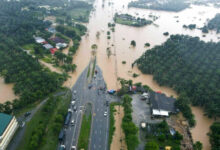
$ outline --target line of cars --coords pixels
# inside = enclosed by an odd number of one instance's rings
[[[69,125],[69,123],[72,127],[73,126],[75,125],[75,121],[73,118],[72,121],[71,119],[72,117],[73,110],[75,112],[77,111],[76,100],[76,96],[75,98],[76,92],[77,91],[74,91],[74,95],[72,99],[70,108],[68,110],[67,114],[65,118],[64,125],[64,129],[63,129],[60,131],[58,139],[59,139],[60,145],[59,150],[65,150],[66,148],[65,144],[64,146],[65,138],[65,134],[66,136],[65,129],[67,129]],[[72,150],[76,150],[76,146],[72,146],[71,149]],[[69,121],[71,120],[71,121],[71,122]]]

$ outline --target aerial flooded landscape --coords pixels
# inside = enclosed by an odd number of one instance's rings
[[[0,150],[220,150],[220,13],[220,0],[0,0],[0,123]]]

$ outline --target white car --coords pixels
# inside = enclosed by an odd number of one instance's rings
[[[104,114],[104,116],[107,116],[107,111],[105,111]]]
[[[72,127],[73,126],[75,125],[75,121],[73,119],[71,122]]]
[[[76,146],[72,146],[71,149],[72,150],[76,150]]]

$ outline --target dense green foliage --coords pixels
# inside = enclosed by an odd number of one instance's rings
[[[62,127],[65,116],[67,112],[67,109],[69,105],[71,98],[71,93],[69,92],[66,96],[60,97],[54,97],[50,96],[46,103],[39,109],[30,122],[27,123],[27,127],[26,129],[24,138],[22,139],[21,143],[18,148],[18,150],[31,150],[42,149],[40,150],[54,149],[57,147],[58,141],[58,135]]]
[[[161,2],[162,1],[156,0],[139,0],[137,1],[133,1],[129,3],[128,7],[132,7],[148,9],[161,10],[168,11],[172,11],[177,12],[189,7],[189,4],[185,3],[185,1],[183,0],[169,0]]]
[[[202,41],[200,41],[198,37],[192,37],[180,35],[172,35],[165,43],[160,46],[157,46],[152,49],[145,52],[136,62],[140,70],[144,73],[149,74],[153,74],[154,78],[160,85],[164,85],[168,86],[172,88],[180,95],[184,95],[183,98],[188,100],[194,105],[201,106],[205,108],[206,115],[215,117],[220,116],[220,77],[220,70],[219,66],[220,62],[220,43],[214,43],[210,42],[206,43]]]
[[[187,28],[185,29],[190,28],[188,29],[192,30],[196,28],[196,24],[191,24],[187,25],[183,25],[183,28]]]
[[[177,132],[173,135],[170,134],[170,130],[168,125],[166,121],[162,121],[161,123],[157,124],[148,124],[146,129],[146,135],[147,143],[145,147],[145,150],[159,150],[159,147],[171,146],[173,150],[180,150],[181,140],[183,139],[182,135]],[[151,148],[153,149],[150,149]]]
[[[139,18],[139,17],[137,18],[132,16],[128,14],[118,14],[116,13],[114,17],[114,21],[117,23],[131,26],[140,27],[147,25],[152,24],[152,21],[151,20],[147,20],[144,18]]]
[[[154,141],[149,141],[151,142],[147,142],[147,144],[145,146],[145,150],[159,150],[159,145]]]
[[[210,130],[211,134],[210,132],[210,141],[212,148],[212,150],[219,150],[220,146],[220,122],[215,122],[210,128],[211,132]]]
[[[203,146],[201,142],[197,141],[197,142],[193,144],[193,150],[202,150],[203,148]]]
[[[133,39],[130,44],[131,46],[136,47],[136,43]]]
[[[220,31],[220,13],[219,13],[217,14],[216,15],[216,16],[208,22],[207,27],[209,30],[216,30],[218,34]],[[205,26],[204,28],[206,28]]]
[[[125,134],[125,139],[128,149],[129,150],[135,150],[135,149],[138,145],[139,144],[138,137],[138,129],[134,123],[132,121],[132,114],[131,116],[132,111],[132,107],[131,103],[132,99],[129,95],[124,95],[122,99],[122,104],[124,108],[124,116],[122,122],[122,127]]]

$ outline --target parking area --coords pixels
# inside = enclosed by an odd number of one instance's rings
[[[141,95],[139,94],[136,94],[132,95],[132,104],[133,114],[132,112],[133,121],[136,125],[137,126],[139,127],[141,122],[152,123],[157,123],[161,121],[161,119],[151,119],[151,111],[149,103],[148,105],[148,100],[141,100]]]

